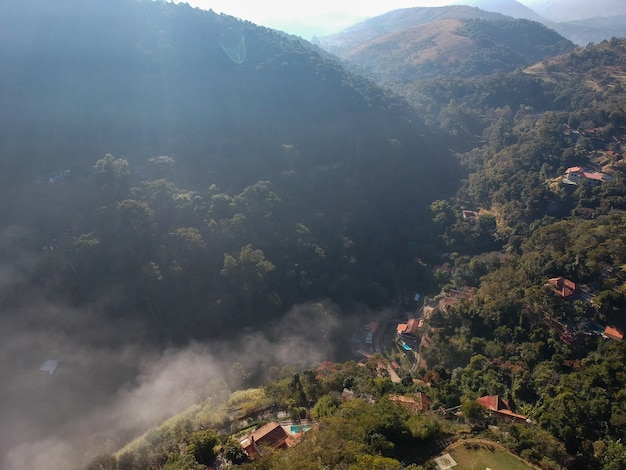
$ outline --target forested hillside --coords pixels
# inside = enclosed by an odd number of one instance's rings
[[[397,10],[368,20],[333,36],[317,39],[318,43],[376,82],[395,87],[399,93],[404,94],[404,86],[410,82],[438,77],[470,77],[514,70],[573,49],[573,44],[550,29],[533,21],[516,19],[470,7],[454,6],[454,7],[420,8]]]
[[[112,2],[43,2],[29,6],[30,15],[19,2],[5,2],[2,16],[1,58],[9,72],[2,80],[2,176],[7,197],[1,210],[6,224],[27,228],[31,233],[18,241],[22,249],[52,248],[29,280],[36,289],[43,288],[56,299],[76,305],[92,302],[113,288],[119,292],[109,309],[136,313],[164,335],[220,335],[222,323],[257,325],[302,301],[329,297],[346,305],[367,300],[368,285],[376,283],[385,294],[374,303],[390,297],[397,270],[402,270],[406,253],[401,246],[417,248],[415,226],[422,222],[430,200],[452,187],[456,163],[408,105],[363,79],[351,75],[304,44],[283,34],[183,5],[119,0]]]
[[[0,134],[0,330],[3,386],[0,390],[0,467],[116,470],[234,468],[435,469],[434,458],[456,442],[468,452],[491,454],[547,469],[620,468],[626,458],[625,405],[626,209],[626,101],[626,41],[615,39],[557,56],[572,44],[530,22],[455,20],[455,33],[474,43],[461,68],[440,70],[429,80],[405,79],[401,98],[354,74],[301,40],[223,15],[168,3],[128,0],[19,1],[0,2],[1,119]],[[277,419],[295,433],[274,446],[246,442]],[[504,421],[476,400],[493,397],[506,404]],[[527,46],[511,56],[511,38]]]
[[[349,348],[338,325],[366,309],[386,305],[398,296],[398,277],[428,278],[428,272],[413,259],[429,255],[428,233],[418,229],[428,223],[431,201],[452,194],[461,173],[445,142],[402,99],[347,71],[301,40],[227,16],[164,2],[125,0],[62,0],[25,2],[0,1],[0,101],[0,175],[2,354],[17,360],[1,362],[0,369],[7,386],[2,388],[1,457],[4,469],[58,467],[65,454],[82,450],[82,438],[106,431],[119,437],[130,435],[153,421],[112,412],[115,400],[154,388],[141,385],[170,347],[182,348],[197,339],[211,352],[199,363],[220,365],[200,371],[185,366],[190,391],[184,400],[150,405],[148,415],[161,417],[200,392],[200,378],[230,370],[233,363],[267,367],[297,358],[342,357]],[[50,359],[60,361],[58,371],[47,380],[37,375],[39,366]]]
[[[447,130],[466,174],[455,197],[432,202],[428,244],[432,255],[417,262],[439,264],[416,281],[429,298],[418,312],[405,305],[409,315],[423,315],[418,332],[420,354],[415,356],[393,340],[367,360],[337,364],[323,361],[312,368],[264,369],[269,380],[265,387],[235,394],[223,402],[203,402],[115,453],[96,457],[90,463],[137,468],[175,468],[212,463],[222,468],[281,468],[296,463],[299,468],[434,468],[433,458],[446,450],[458,456],[450,442],[459,441],[478,460],[481,449],[500,453],[494,441],[542,469],[620,468],[626,456],[624,429],[625,345],[623,338],[626,283],[624,246],[626,189],[623,182],[626,118],[623,111],[624,41],[613,40],[540,63],[523,72],[462,80],[452,79],[418,83],[418,97],[423,116]],[[261,448],[258,454],[243,450],[246,437],[265,428],[281,416],[294,424],[306,417],[309,430],[284,449]],[[517,422],[499,418],[476,401],[497,396]],[[252,384],[250,376],[239,383]]]
[[[624,112],[624,40],[613,39],[537,64],[524,72],[470,80],[444,80],[416,85],[424,112],[438,110],[431,116],[456,136],[462,164],[469,172],[455,198],[432,205],[434,219],[441,224],[441,251],[448,251],[453,270],[439,273],[450,283],[443,290],[472,289],[472,293],[452,306],[435,309],[429,321],[428,341],[421,350],[427,365],[426,377],[434,380],[430,395],[448,406],[484,395],[497,395],[505,397],[542,429],[547,430],[561,442],[567,455],[529,449],[521,453],[538,460],[544,468],[618,468],[624,456],[622,419],[624,376],[623,370],[624,292],[624,254],[622,246],[626,189],[623,180],[626,116]],[[494,234],[490,240],[477,236],[477,228],[490,222]],[[560,278],[569,280],[573,291],[556,290]],[[477,223],[462,217],[462,209],[478,213]],[[578,180],[572,174],[582,168],[585,173]]]

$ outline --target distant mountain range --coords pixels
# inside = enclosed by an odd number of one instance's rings
[[[354,66],[374,80],[388,84],[440,76],[452,76],[465,77],[512,71],[532,64],[545,58],[563,53],[574,48],[574,44],[540,23],[522,19],[517,19],[467,6],[400,9],[371,19],[354,26],[339,34],[319,39],[318,44]]]
[[[470,17],[475,18],[494,18],[471,10],[480,8],[483,12],[496,13],[518,19],[526,19],[542,23],[578,45],[585,45],[591,42],[598,42],[615,37],[626,37],[626,2],[619,0],[602,0],[598,2],[558,0],[521,0],[463,0],[456,2],[450,1],[450,7],[464,6],[456,11],[453,16],[458,19]],[[411,25],[422,24],[427,20],[432,21],[451,16],[447,6],[442,9],[418,7],[393,11],[375,18],[371,18],[352,26],[337,34],[319,38],[314,38],[314,42],[328,46],[332,38],[342,37],[345,41],[350,41],[354,33],[362,29],[366,24],[371,26],[373,21],[383,26],[386,31],[391,32]],[[359,42],[363,42],[368,38],[364,37]],[[392,21],[398,21],[395,26]]]
[[[626,15],[626,2],[619,0],[597,0],[593,1],[583,0],[523,0],[523,3],[538,14],[550,21],[557,22],[565,22],[581,20],[586,20],[599,17],[614,18],[622,15]],[[505,3],[507,2],[492,1],[486,0],[486,3]]]
[[[585,45],[591,42],[597,42],[614,37],[626,37],[626,3],[621,0],[602,0],[591,2],[584,0],[525,0],[521,2],[514,0],[468,0],[466,3],[486,11],[495,12],[516,18],[522,18],[540,22],[579,45]]]

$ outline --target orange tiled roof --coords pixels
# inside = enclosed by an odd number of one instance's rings
[[[405,335],[413,336],[417,337],[419,335],[418,330],[421,325],[418,319],[411,319],[406,323],[398,324],[397,329],[398,334]]]
[[[578,166],[574,167],[571,167],[567,169],[566,169],[565,173],[567,174],[574,173],[578,173],[584,171],[584,170],[582,167]]]
[[[477,398],[477,402],[489,410],[505,417],[511,418],[517,421],[525,421],[527,417],[513,412],[510,407],[507,401],[502,399],[497,395],[494,396],[484,396],[478,399]]]
[[[570,297],[576,293],[577,287],[576,283],[561,276],[560,277],[554,278],[549,279],[548,284],[558,293],[564,298]]]
[[[623,340],[624,336],[623,332],[617,328],[612,326],[606,326],[604,333],[607,336],[614,339]]]
[[[289,437],[283,428],[276,422],[269,422],[249,435],[248,437],[241,442],[242,446],[251,457],[258,453],[258,445],[264,445],[275,449],[287,446]]]

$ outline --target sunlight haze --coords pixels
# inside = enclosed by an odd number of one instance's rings
[[[332,34],[366,18],[376,16],[396,9],[418,7],[428,7],[467,3],[467,0],[452,1],[440,0],[392,0],[384,2],[376,1],[342,0],[332,1],[328,0],[304,3],[286,2],[282,0],[275,0],[253,3],[248,0],[188,0],[189,5],[196,7],[230,15],[264,26],[277,29],[309,39],[313,36],[318,35]]]

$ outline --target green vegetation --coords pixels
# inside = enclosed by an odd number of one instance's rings
[[[276,344],[286,337],[309,355],[308,345],[336,347],[336,358],[349,356],[353,332],[377,313],[383,319],[400,315],[402,290],[417,289],[428,298],[418,362],[399,359],[398,377],[391,381],[389,359],[376,354],[364,361],[283,364],[278,359],[294,359],[287,347],[273,355],[246,348],[249,357],[229,357],[224,371],[200,393],[204,400],[115,451],[90,456],[85,468],[117,470],[231,468],[432,469],[432,456],[465,435],[499,442],[525,460],[543,468],[621,468],[626,452],[626,343],[603,331],[608,325],[625,331],[626,283],[626,113],[625,83],[626,41],[615,39],[549,59],[548,55],[569,47],[544,30],[519,64],[544,59],[526,70],[512,70],[509,39],[534,34],[536,24],[466,21],[461,34],[489,45],[460,65],[465,72],[432,81],[404,80],[399,89],[415,107],[339,66],[298,39],[220,15],[169,3],[114,0],[104,10],[99,2],[37,0],[27,6],[42,13],[83,11],[86,22],[64,14],[54,28],[43,29],[34,51],[21,62],[8,52],[24,49],[16,30],[37,27],[17,8],[0,15],[1,51],[8,64],[0,95],[7,103],[0,136],[2,256],[12,283],[1,291],[0,304],[7,323],[40,324],[49,319],[28,312],[32,298],[81,313],[84,324],[113,323],[107,349],[129,340],[123,327],[134,324],[157,347],[205,341],[236,343],[244,338]],[[312,419],[297,445],[283,450],[266,448],[251,462],[239,440],[268,421]],[[453,451],[463,466],[527,467],[502,451],[474,451],[469,444]],[[531,422],[519,425],[501,421],[475,401],[485,395],[497,395]],[[393,401],[393,395],[409,396],[425,395],[436,412],[412,412]],[[548,280],[561,277],[576,287],[558,292]],[[228,38],[246,42],[245,55],[224,44]],[[113,37],[97,15],[120,25]],[[390,321],[379,334],[387,341],[394,332]],[[125,433],[114,444],[130,440]]]

